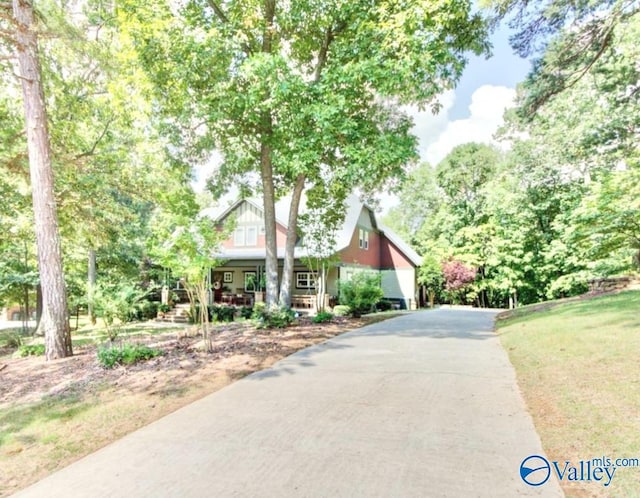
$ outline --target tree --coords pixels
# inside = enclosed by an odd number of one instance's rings
[[[157,212],[157,238],[164,240],[163,244],[156,246],[154,256],[160,261],[162,265],[184,278],[183,282],[188,295],[191,306],[191,313],[194,320],[201,328],[205,348],[207,352],[212,352],[212,344],[209,315],[210,287],[210,270],[219,264],[214,255],[219,245],[228,234],[215,225],[213,221],[207,216],[198,216],[194,219],[187,213],[167,213]]]
[[[476,269],[468,266],[458,260],[451,259],[442,263],[442,272],[444,279],[445,290],[449,295],[453,303],[466,301],[464,294],[465,289],[475,280],[476,274]]]
[[[320,312],[325,310],[326,283],[329,270],[336,261],[336,237],[338,226],[343,220],[344,207],[342,205],[332,206],[329,201],[322,203],[316,201],[320,206],[310,209],[301,216],[300,225],[300,230],[302,234],[302,247],[305,252],[305,259],[307,266],[312,272],[314,276],[316,296],[316,309]]]
[[[423,262],[418,271],[418,283],[425,288],[428,295],[428,299],[430,308],[434,308],[435,299],[437,295],[441,293],[444,283],[444,277],[442,269],[442,264],[436,256],[429,254],[423,258]]]
[[[62,262],[62,252],[58,226],[57,208],[54,193],[54,180],[51,159],[50,139],[38,50],[38,39],[33,4],[27,0],[13,0],[12,7],[13,18],[9,19],[11,30],[7,33],[13,43],[18,64],[18,76],[21,82],[29,159],[36,236],[38,251],[38,265],[42,290],[43,312],[38,329],[45,337],[45,357],[49,360],[65,357],[72,354],[72,349]],[[0,7],[7,11],[9,6],[1,3]]]
[[[423,162],[410,172],[404,181],[397,195],[400,200],[399,205],[392,207],[382,220],[405,240],[416,242],[416,235],[427,220],[435,215],[441,204],[442,192],[437,182],[435,170],[430,164]]]
[[[520,108],[522,116],[532,118],[540,107],[557,95],[571,88],[591,72],[600,59],[615,52],[617,27],[635,16],[640,10],[638,2],[626,0],[613,0],[577,2],[566,0],[547,0],[540,2],[532,2],[525,0],[490,0],[484,3],[492,6],[498,19],[509,18],[510,27],[518,32],[510,38],[512,46],[521,57],[543,53],[533,64],[533,68],[527,80],[529,88]]]
[[[224,161],[211,186],[220,191],[233,183],[262,192],[265,213],[267,305],[289,305],[299,202],[303,190],[320,185],[328,192],[341,189],[349,191],[358,186],[366,191],[378,189],[402,176],[404,166],[416,157],[410,119],[400,109],[399,105],[412,103],[426,108],[442,90],[450,88],[461,74],[468,49],[478,53],[487,50],[485,26],[480,16],[471,14],[470,3],[449,1],[435,3],[422,0],[408,4],[309,0],[278,3],[273,0],[223,2],[193,0],[176,9],[160,0],[142,5],[133,0],[124,3],[120,14],[122,29],[137,40],[141,61],[155,83],[158,100],[176,151],[192,162],[205,160],[214,147],[222,153]],[[284,193],[291,193],[284,274],[279,296],[276,247],[275,200]]]

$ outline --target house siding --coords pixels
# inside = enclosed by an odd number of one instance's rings
[[[414,268],[414,265],[407,256],[402,253],[390,240],[383,236],[382,235],[380,245],[380,266],[382,269],[403,268]]]
[[[415,295],[416,291],[415,268],[403,268],[391,270],[381,270],[381,283],[385,298],[396,299],[400,299],[404,300],[407,308],[415,308]]]
[[[380,268],[381,237],[377,231],[372,226],[370,214],[368,209],[363,208],[357,224],[352,234],[349,246],[340,252],[340,261],[344,264],[351,264],[365,266],[371,268]],[[369,231],[369,238],[368,249],[359,248],[359,232],[360,228]]]
[[[264,222],[262,212],[251,204],[245,201],[237,206],[234,210],[226,216],[225,220],[231,217],[235,217],[235,227],[245,227],[254,226],[258,228],[258,233],[256,245],[246,245],[236,246],[234,240],[233,232],[228,239],[222,242],[222,247],[226,249],[243,248],[266,248],[266,239],[264,231]],[[286,243],[286,228],[280,224],[276,222],[276,233],[277,247],[283,247]]]

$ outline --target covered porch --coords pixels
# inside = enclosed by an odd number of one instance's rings
[[[265,279],[264,260],[247,260],[236,259],[227,261],[224,265],[210,269],[210,304],[253,307],[257,303],[265,301]],[[293,309],[309,312],[316,312],[318,307],[316,291],[317,282],[314,274],[301,261],[296,260],[294,267],[291,304]],[[327,292],[324,296],[324,306],[329,307],[332,296]],[[278,275],[279,281],[282,277],[283,262],[279,260]]]

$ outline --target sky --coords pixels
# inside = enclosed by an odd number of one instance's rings
[[[504,27],[494,33],[491,39],[493,46],[493,54],[490,58],[471,56],[463,75],[455,90],[447,92],[441,96],[442,109],[439,114],[434,116],[429,112],[419,112],[415,109],[409,110],[415,121],[414,132],[419,139],[419,150],[421,159],[435,166],[457,145],[473,141],[485,143],[494,143],[492,137],[502,123],[502,116],[506,108],[513,105],[516,85],[524,79],[530,69],[530,63],[514,54],[508,42],[509,33],[508,28]]]
[[[530,68],[530,63],[514,54],[508,42],[509,29],[505,26],[494,32],[491,38],[493,55],[489,58],[475,56],[471,55],[462,77],[455,89],[447,92],[441,96],[442,110],[435,116],[430,111],[420,112],[415,108],[406,109],[414,119],[414,134],[419,138],[419,150],[421,159],[435,166],[457,145],[473,141],[484,143],[495,143],[492,137],[503,122],[502,117],[505,109],[513,105],[516,85],[524,79]],[[208,164],[198,169],[193,186],[198,191],[203,190],[208,175],[213,171],[221,158],[216,155]],[[398,202],[394,196],[383,195],[382,205],[386,207],[385,211]]]

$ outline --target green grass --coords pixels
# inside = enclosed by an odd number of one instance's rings
[[[498,323],[498,332],[516,370],[518,379],[548,455],[553,459],[578,461],[603,456],[640,458],[640,326],[640,291],[630,291],[614,295],[553,305],[546,310],[532,311],[525,308]],[[610,487],[604,492],[599,485],[585,484],[580,487],[564,487],[568,496],[586,496],[592,493],[602,493],[606,496],[640,496],[640,468],[619,468]]]

